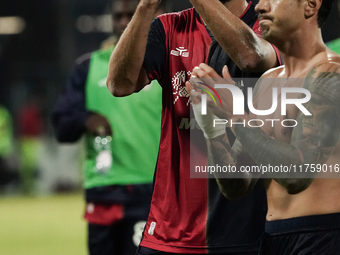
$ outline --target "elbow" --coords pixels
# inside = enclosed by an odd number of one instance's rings
[[[262,61],[261,57],[254,53],[252,57],[251,54],[247,56],[246,57],[244,61],[243,60],[239,67],[240,68],[242,72],[249,73],[253,73],[262,72]]]
[[[254,49],[254,50],[249,51],[246,55],[243,56],[239,62],[239,67],[243,72],[250,73],[262,73],[275,66],[270,63],[272,62],[268,60],[271,59],[271,56],[259,50]]]
[[[288,194],[293,195],[299,194],[300,193],[307,189],[313,181],[313,179],[288,179],[287,178],[285,187],[288,193]]]
[[[107,79],[106,85],[112,95],[116,97],[122,97],[127,96],[133,93],[135,91],[132,89],[127,89],[133,87],[131,84],[127,84],[127,82],[120,79]]]

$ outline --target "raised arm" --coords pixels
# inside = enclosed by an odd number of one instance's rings
[[[241,0],[228,2],[227,5],[231,7],[229,11],[219,0],[190,0],[190,1],[199,13],[211,32],[224,50],[243,72],[255,72],[262,73],[277,65],[277,57],[274,49],[272,45],[260,37],[247,25],[235,15],[242,15],[246,1]]]
[[[115,96],[124,96],[132,94],[134,92],[139,90],[150,82],[146,72],[142,66],[144,59],[148,35],[151,23],[158,6],[159,0],[141,0],[133,17],[130,23],[122,35],[110,58],[109,67],[109,71],[107,81],[108,90]]]

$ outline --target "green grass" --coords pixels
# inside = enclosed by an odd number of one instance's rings
[[[82,217],[84,209],[84,204],[82,195],[64,195],[58,196],[35,198],[0,198],[0,255],[86,255],[86,223]]]

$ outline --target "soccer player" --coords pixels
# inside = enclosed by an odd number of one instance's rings
[[[278,47],[282,54],[285,65],[267,72],[263,75],[254,91],[254,108],[258,110],[268,110],[271,105],[272,91],[278,84],[284,88],[301,87],[312,93],[309,102],[298,108],[294,105],[288,105],[286,115],[282,116],[280,111],[275,111],[270,115],[263,116],[252,114],[234,116],[232,110],[232,95],[228,89],[219,89],[218,92],[222,99],[222,106],[215,107],[208,97],[209,111],[204,119],[199,111],[195,111],[195,115],[203,129],[207,124],[207,120],[214,114],[219,118],[238,123],[252,119],[263,121],[270,118],[279,120],[255,128],[248,125],[235,125],[231,128],[237,139],[232,149],[225,134],[207,140],[210,158],[213,164],[232,165],[239,169],[246,165],[293,165],[307,169],[305,165],[319,164],[334,168],[339,162],[340,102],[340,56],[329,50],[323,42],[320,28],[328,16],[332,5],[332,0],[260,0],[256,8],[259,16],[263,37]],[[340,190],[340,179],[323,179],[311,174],[294,178],[294,175],[279,175],[275,178],[265,180],[268,204],[266,234],[262,241],[260,255],[300,255],[304,254],[333,255],[340,254],[340,202],[338,198]],[[235,198],[245,196],[250,192],[257,180],[251,173],[245,173],[242,178],[238,174],[237,179],[231,179],[219,177],[218,181],[221,189],[227,198]],[[219,78],[218,74],[208,66],[203,64],[193,69],[193,76],[200,78]],[[200,101],[201,94],[193,81],[191,97],[196,107]],[[280,124],[285,119],[296,120],[299,124],[295,127],[285,127]],[[304,98],[304,94],[292,93],[294,99]],[[223,72],[225,78],[230,78],[226,67]],[[305,116],[305,109],[313,116]],[[211,131],[206,129],[206,133]]]
[[[109,59],[114,46],[110,44],[110,47],[87,54],[78,59],[73,72],[53,113],[52,119],[57,138],[61,142],[74,142],[85,134],[86,140],[86,159],[84,163],[84,185],[86,197],[86,205],[85,218],[88,223],[88,247],[90,255],[124,255],[133,254],[136,250],[141,238],[148,214],[152,191],[152,183],[159,145],[161,117],[161,89],[158,83],[154,83],[147,87],[140,93],[127,98],[113,98],[106,86]],[[119,37],[129,22],[136,8],[138,1],[133,0],[125,1],[112,1],[112,16],[114,20],[114,36]],[[95,151],[100,148],[104,150]],[[135,108],[139,109],[138,113]]]
[[[195,126],[195,121],[190,119],[190,99],[185,87],[185,82],[189,80],[192,68],[202,62],[207,62],[209,49],[212,39],[204,23],[205,21],[215,37],[226,51],[228,59],[225,54],[221,60],[235,69],[235,75],[239,77],[246,73],[257,73],[258,76],[267,69],[278,64],[278,59],[274,48],[260,37],[260,32],[253,5],[243,0],[222,1],[212,0],[203,0],[191,1],[198,11],[190,9],[177,13],[162,15],[152,22],[154,13],[158,4],[159,0],[142,0],[137,8],[133,18],[117,45],[111,57],[107,85],[114,96],[125,96],[137,92],[152,80],[157,78],[163,89],[163,107],[161,141],[154,183],[154,189],[149,216],[140,247],[136,254],[166,254],[170,253],[183,254],[204,254],[208,253],[223,254],[257,254],[256,242],[264,230],[264,211],[266,207],[264,189],[256,189],[249,198],[231,203],[223,197],[215,182],[210,182],[206,179],[190,179],[190,151],[196,155],[201,155],[200,162],[206,165],[207,161],[204,150],[200,149],[199,143],[205,143],[203,136],[190,145],[190,129]],[[202,132],[196,128],[191,132]],[[212,51],[214,58],[219,56]]]

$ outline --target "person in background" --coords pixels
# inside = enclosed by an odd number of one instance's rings
[[[4,106],[0,105],[0,187],[7,185],[14,182],[14,181],[18,180],[18,174],[13,168],[10,163],[10,158],[14,150],[13,140],[13,136],[12,117],[10,113]]]
[[[19,168],[20,178],[22,189],[23,194],[28,195],[36,195],[37,191],[37,180],[39,173],[39,158],[38,156],[42,146],[42,142],[41,138],[43,134],[44,126],[42,112],[42,105],[40,100],[36,95],[28,98],[26,103],[20,108],[18,121],[19,125],[20,147],[20,164]]]
[[[113,98],[106,86],[109,59],[114,47],[115,38],[119,38],[132,17],[138,2],[134,0],[118,0],[112,2],[113,32],[113,37],[105,41],[102,49],[80,57],[76,62],[75,68],[68,82],[52,115],[52,121],[58,141],[63,142],[76,142],[83,134],[86,139],[86,159],[84,163],[85,190],[86,204],[85,218],[88,223],[88,247],[90,255],[125,255],[134,253],[140,241],[147,217],[153,188],[152,182],[157,158],[159,144],[161,124],[161,87],[156,83],[152,83],[138,94],[123,99],[119,98]],[[133,110],[139,108],[139,113]]]
[[[326,44],[330,50],[334,51],[335,53],[340,54],[340,38],[338,38],[334,40],[330,42],[329,42]],[[337,4],[339,15],[340,18],[340,0],[337,0]]]

